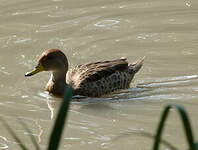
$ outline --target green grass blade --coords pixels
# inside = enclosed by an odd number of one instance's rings
[[[177,148],[167,141],[163,139],[161,139],[161,143],[166,146],[168,147],[172,150],[178,150],[178,148]],[[141,134],[146,137],[150,138],[155,139],[155,136],[150,133],[144,132],[141,133]]]
[[[32,133],[25,123],[20,119],[19,120],[20,124],[21,124],[26,131],[26,132],[30,133],[29,138],[30,136],[31,140],[34,145],[36,150],[40,150],[40,148],[34,136],[30,134],[32,134]]]
[[[161,140],[162,132],[164,128],[165,124],[165,122],[167,119],[171,108],[175,108],[179,113],[181,120],[182,120],[184,129],[186,133],[186,137],[189,145],[189,149],[192,150],[196,150],[195,148],[193,135],[192,132],[190,122],[188,118],[187,112],[185,110],[182,106],[176,105],[169,105],[167,106],[166,106],[162,114],[161,119],[158,126],[156,134],[154,143],[153,148],[153,150],[158,150],[159,148],[159,147]]]
[[[7,123],[4,119],[0,118],[0,119],[4,126],[9,132],[15,140],[18,144],[19,143],[20,148],[23,150],[28,150],[26,147],[19,138],[14,132],[12,129]]]
[[[143,131],[137,132],[131,131],[133,132],[128,131],[130,132],[126,132],[119,134],[121,135],[115,136],[117,137],[113,139],[115,140],[116,139],[117,140],[124,137],[130,136],[135,134],[136,135],[141,136],[152,139],[155,139],[155,136],[152,134],[148,132]],[[167,141],[163,139],[161,139],[161,144],[165,145],[166,146],[172,150],[178,150],[178,148],[177,148]]]
[[[64,99],[59,109],[58,115],[57,115],[54,127],[53,126],[53,130],[51,134],[48,146],[48,150],[57,150],[61,139],[62,132],[64,128],[65,120],[66,120],[69,108],[70,102],[72,95],[72,89],[69,87],[68,86],[65,90]]]
[[[197,142],[195,144],[194,142],[194,146],[197,148],[194,149],[198,150],[198,142]]]
[[[188,142],[189,146],[190,149],[192,150],[196,150],[194,143],[194,138],[193,134],[192,129],[189,118],[186,111],[185,110],[182,106],[178,105],[174,105],[171,107],[175,107],[178,111],[180,115],[180,117],[183,123],[183,127],[185,131],[186,134],[186,138]]]

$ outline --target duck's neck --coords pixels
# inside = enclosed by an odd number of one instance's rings
[[[65,87],[67,86],[65,79],[66,79],[66,72],[68,71],[64,70],[65,71],[61,70],[63,71],[55,71],[51,73],[51,76],[47,84],[46,89],[49,93],[51,93],[55,95],[61,95],[59,96],[63,95]]]

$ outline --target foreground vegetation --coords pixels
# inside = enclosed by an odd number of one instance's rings
[[[185,133],[187,142],[189,147],[188,150],[198,150],[198,142],[195,142],[190,122],[187,113],[183,107],[179,105],[167,105],[163,111],[159,122],[158,127],[154,136],[152,134],[148,133],[144,133],[143,135],[154,139],[152,150],[158,150],[161,143],[173,150],[177,150],[177,148],[163,139],[161,139],[164,127],[165,127],[166,119],[167,121],[171,109],[176,109],[179,114],[181,120],[183,125],[183,129]],[[59,145],[60,143],[61,137],[65,124],[67,117],[71,99],[72,97],[72,89],[69,87],[65,89],[65,93],[63,101],[60,107],[57,115],[55,121],[55,123],[50,135],[47,150],[58,150]],[[2,122],[5,127],[13,137],[19,144],[20,148],[23,150],[28,150],[24,143],[20,140],[11,127],[7,124],[5,120],[1,119]],[[34,145],[36,150],[40,150],[41,149],[34,136],[30,135],[33,145]],[[31,133],[31,132],[25,124],[21,121],[20,122],[21,124],[27,132]]]

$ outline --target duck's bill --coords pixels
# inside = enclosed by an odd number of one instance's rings
[[[44,71],[44,70],[43,66],[39,65],[36,67],[35,68],[35,69],[29,72],[25,73],[25,75],[26,77],[31,76],[38,73],[42,71]]]

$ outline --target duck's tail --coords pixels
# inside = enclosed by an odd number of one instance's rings
[[[129,64],[129,73],[134,74],[138,72],[143,65],[144,60],[145,58],[145,56],[141,58],[134,62],[135,63]]]

